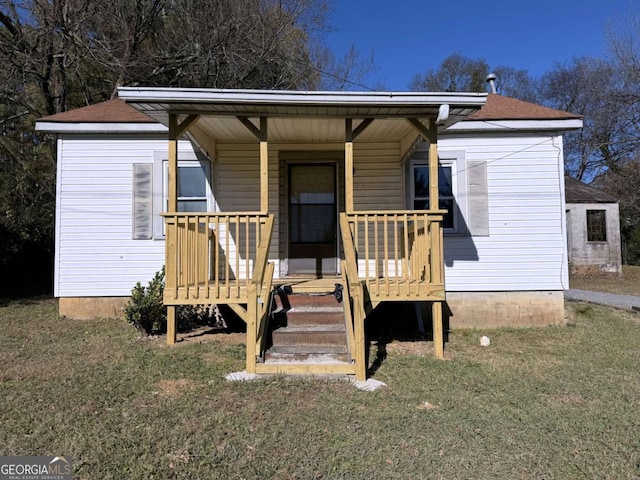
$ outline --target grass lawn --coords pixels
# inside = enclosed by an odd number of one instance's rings
[[[132,327],[117,320],[77,321],[57,318],[55,301],[15,302],[0,308],[0,455],[48,454],[69,455],[75,459],[76,479],[268,479],[354,478],[411,479],[628,479],[640,477],[640,317],[632,313],[577,303],[568,304],[569,326],[452,332],[446,351],[449,361],[435,361],[423,344],[387,345],[387,355],[374,377],[389,385],[375,392],[361,392],[345,382],[274,377],[248,383],[226,383],[224,374],[243,369],[244,349],[234,336],[221,335],[218,340],[164,347],[161,340],[140,339]],[[479,347],[479,335],[490,335],[491,347]]]
[[[622,275],[604,273],[600,274],[577,276],[570,277],[570,288],[622,294],[640,296],[640,266],[622,265]]]

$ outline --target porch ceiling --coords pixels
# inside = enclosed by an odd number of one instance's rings
[[[268,129],[268,138],[270,142],[316,142],[321,143],[344,142],[345,136],[345,119],[327,118],[275,117],[277,118],[269,118]],[[218,141],[255,141],[256,139],[246,127],[236,117],[220,117],[202,116],[197,123],[204,133]],[[405,119],[381,119],[375,121],[358,137],[358,141],[394,141],[402,139],[414,129]],[[259,126],[259,118],[252,118],[254,125]],[[357,118],[354,122],[355,129],[360,122]]]
[[[228,141],[255,141],[255,137],[236,117],[241,116],[250,118],[257,127],[261,116],[269,117],[268,134],[269,141],[342,142],[345,138],[345,118],[352,118],[356,129],[359,119],[374,118],[374,122],[358,137],[358,141],[387,141],[398,140],[411,133],[413,128],[405,119],[414,118],[431,121],[437,117],[441,105],[449,105],[448,125],[463,119],[483,106],[486,101],[487,94],[471,93],[378,92],[319,92],[153,88],[123,87],[119,89],[119,97],[155,120],[168,126],[169,113],[183,116],[195,114],[200,115],[197,125],[205,134],[217,140]]]

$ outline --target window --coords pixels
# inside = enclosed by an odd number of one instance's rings
[[[204,212],[208,211],[207,197],[208,185],[208,171],[207,164],[196,161],[180,161],[178,167],[178,180],[177,191],[178,199],[177,212]],[[163,165],[164,174],[163,177],[163,184],[164,210],[168,210],[168,162],[164,160]]]
[[[438,170],[439,208],[448,210],[443,219],[443,227],[447,230],[455,233],[458,229],[458,220],[456,212],[455,197],[456,174],[453,161],[441,161]],[[413,209],[418,210],[429,209],[429,164],[415,163],[412,166],[412,184],[411,182]]]
[[[192,151],[179,151],[177,196],[178,202],[177,208],[178,212],[201,212],[214,211],[214,205],[210,177],[211,166],[209,160],[205,158],[199,159],[199,156]],[[153,237],[157,239],[164,239],[164,220],[159,214],[168,210],[168,164],[166,152],[155,152],[154,156],[153,195],[153,202],[154,228]]]
[[[607,242],[606,231],[606,214],[605,210],[586,210],[587,230],[587,240],[590,242]]]

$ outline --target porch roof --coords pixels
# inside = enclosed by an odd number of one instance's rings
[[[365,130],[359,140],[365,141],[380,140],[399,140],[415,132],[406,118],[436,120],[442,105],[448,105],[449,113],[445,126],[467,118],[486,103],[487,93],[381,92],[276,91],[262,90],[239,90],[183,88],[123,87],[119,89],[119,97],[138,110],[164,125],[168,125],[169,113],[183,116],[196,114],[201,116],[196,125],[209,136],[217,140],[238,141],[251,141],[256,139],[237,117],[253,118],[269,117],[269,141],[282,141],[343,142],[345,133],[344,118],[360,119],[371,118],[377,120]]]

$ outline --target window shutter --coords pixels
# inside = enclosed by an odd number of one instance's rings
[[[133,211],[132,238],[135,240],[151,239],[153,230],[153,215],[152,192],[152,176],[153,164],[149,163],[142,163],[138,164],[133,164]]]
[[[468,225],[471,236],[489,236],[488,198],[487,175],[487,166],[486,161],[469,161],[467,165],[468,192],[468,206],[469,212]]]

